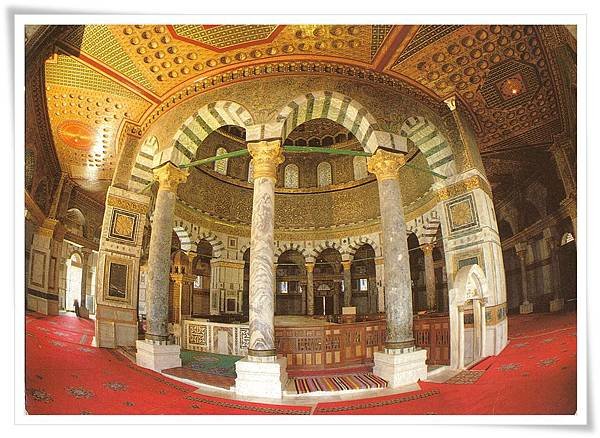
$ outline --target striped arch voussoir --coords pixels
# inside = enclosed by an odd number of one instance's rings
[[[293,242],[289,243],[284,243],[278,246],[276,249],[274,254],[276,258],[280,257],[283,253],[289,250],[291,250],[299,252],[305,258],[310,255],[309,254],[306,249],[302,247],[298,244]]]
[[[221,257],[223,248],[224,250],[224,245],[222,241],[212,232],[203,232],[198,235],[198,240],[205,240],[212,246],[213,252],[213,258],[217,258]]]
[[[378,245],[370,238],[365,236],[361,236],[351,241],[350,245],[349,243],[348,252],[353,258],[358,249],[365,244],[369,244],[377,253],[378,247]]]
[[[400,132],[401,136],[408,138],[413,144],[419,148],[425,157],[431,170],[438,173],[449,177],[456,174],[456,166],[452,149],[446,140],[436,127],[423,117],[418,116],[408,118],[402,126]]]
[[[296,127],[307,121],[320,118],[326,118],[342,125],[353,134],[367,151],[373,152],[378,148],[377,137],[374,132],[380,129],[375,119],[360,103],[349,97],[333,91],[314,91],[298,97],[284,107],[277,115],[275,122],[281,125],[281,138],[285,139]]]
[[[343,249],[341,245],[336,242],[329,241],[325,241],[320,243],[310,252],[309,256],[317,258],[325,249],[331,248],[336,250],[343,256],[349,253]]]
[[[179,239],[181,246],[181,250],[188,252],[189,251],[193,249],[192,246],[193,246],[189,232],[184,228],[181,226],[176,226],[174,227],[173,228],[174,232],[176,233]]]
[[[233,125],[245,128],[253,124],[253,119],[250,113],[241,105],[230,101],[218,101],[209,104],[203,107],[195,114],[186,120],[174,136],[172,145],[168,148],[155,155],[153,165],[157,166],[169,160],[176,165],[186,164],[195,159],[197,149],[203,140],[211,133],[222,126]]]

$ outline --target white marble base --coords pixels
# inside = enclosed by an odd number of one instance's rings
[[[562,298],[557,298],[559,299],[551,300],[549,304],[550,309],[549,307],[550,312],[555,312],[560,311],[564,309],[564,299]]]
[[[520,305],[520,314],[528,314],[533,312],[533,303],[529,303],[529,302]]]
[[[236,394],[246,396],[281,399],[288,380],[287,370],[287,358],[278,358],[273,362],[258,362],[250,360],[246,357],[236,362],[236,371],[237,377],[235,381],[235,390]]]
[[[410,352],[398,354],[392,354],[381,352],[374,352],[374,364],[373,373],[382,378],[388,382],[388,386],[394,388],[415,383],[419,380],[423,380],[427,379],[427,367],[426,363],[427,353],[425,349],[421,349]]]
[[[142,367],[150,369],[159,372],[165,369],[177,367],[181,367],[182,364],[180,356],[181,347],[178,345],[167,345],[153,344],[143,340],[136,340],[136,346],[137,350],[136,357],[136,364]]]

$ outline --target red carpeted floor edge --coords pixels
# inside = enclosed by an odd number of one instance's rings
[[[146,369],[140,368],[116,351],[91,347],[94,330],[93,322],[66,315],[48,317],[28,312],[26,316],[26,365],[25,376],[26,382],[25,406],[29,414],[214,414],[270,415],[274,414],[309,415],[313,406],[253,403],[205,395],[193,387]],[[497,356],[488,358],[472,368],[477,374],[466,376],[460,384],[421,382],[419,391],[353,400],[317,403],[313,413],[322,415],[341,414],[455,414],[573,414],[576,410],[577,357],[576,342],[576,313],[509,316],[509,345]]]

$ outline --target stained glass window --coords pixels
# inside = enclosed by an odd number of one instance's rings
[[[330,185],[332,184],[332,171],[330,163],[326,162],[322,162],[317,166],[318,186],[320,187]]]
[[[354,179],[359,180],[367,177],[368,175],[367,166],[367,162],[366,157],[357,156],[353,158],[354,175]]]
[[[217,160],[214,165],[214,170],[219,173],[225,175],[227,175],[227,170],[228,160],[226,157],[225,159]],[[227,150],[221,147],[217,149],[216,154],[218,156],[222,155],[227,153]]]
[[[284,172],[284,187],[289,188],[299,188],[299,171],[298,167],[294,164],[290,164],[285,167]]]

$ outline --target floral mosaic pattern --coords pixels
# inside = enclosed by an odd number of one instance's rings
[[[31,397],[35,400],[41,402],[45,403],[49,403],[53,401],[53,397],[51,395],[44,391],[39,389],[32,389],[30,392]]]
[[[518,369],[521,365],[517,363],[509,363],[507,364],[501,365],[498,369],[498,370],[503,371],[510,371]]]
[[[93,392],[81,387],[71,387],[67,388],[67,392],[74,397],[78,399],[88,399],[94,397],[95,395]]]
[[[555,364],[558,360],[557,358],[553,357],[551,358],[549,358],[541,360],[538,362],[538,366],[543,367],[548,367]]]
[[[103,385],[107,388],[114,391],[126,391],[128,387],[127,386],[126,384],[119,382],[108,382]]]

